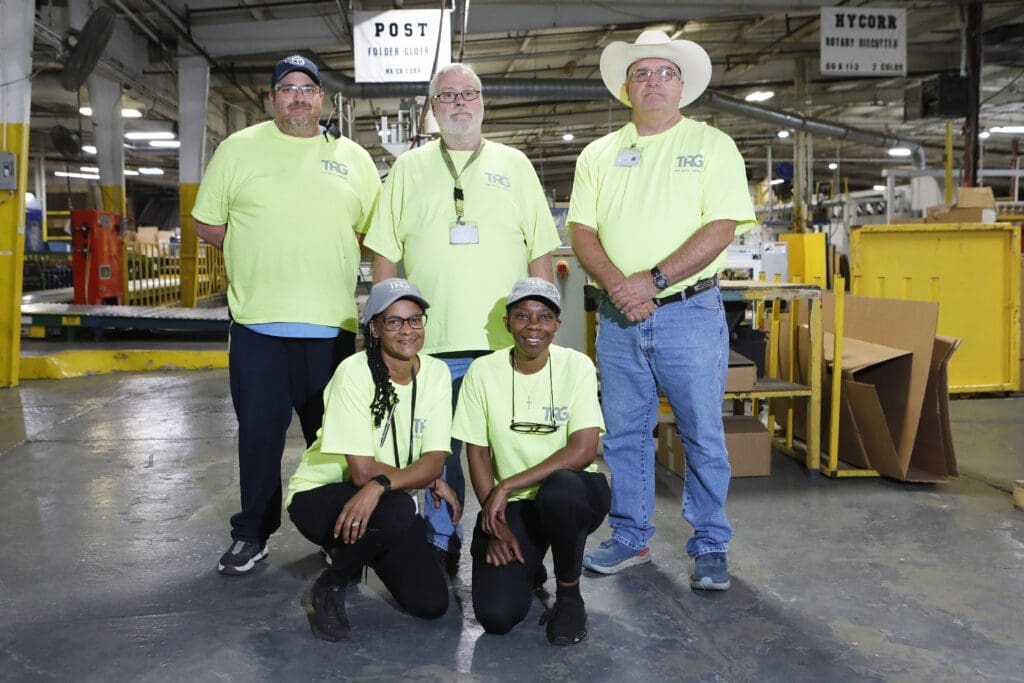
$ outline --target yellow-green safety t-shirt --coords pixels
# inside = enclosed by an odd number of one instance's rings
[[[571,434],[580,429],[596,427],[603,433],[605,429],[597,391],[596,369],[589,357],[572,349],[551,345],[549,351],[550,376],[548,365],[530,376],[515,372],[515,406],[512,405],[513,377],[509,349],[503,349],[474,360],[463,381],[452,429],[454,438],[491,449],[496,484],[541,462],[566,445]],[[517,421],[560,425],[552,434],[521,434],[510,429],[513,413]],[[529,500],[535,498],[538,486],[513,492],[509,500]],[[597,464],[592,464],[586,471],[597,471]]]
[[[354,232],[366,232],[380,191],[379,173],[367,151],[345,137],[296,137],[283,134],[272,120],[240,130],[223,141],[211,159],[201,182],[192,215],[196,220],[212,225],[228,224],[224,244],[225,263],[229,280],[228,301],[233,319],[242,324],[290,322],[326,325],[356,332],[358,315],[354,295],[361,252]]]
[[[457,218],[453,196],[454,182],[442,158],[438,140],[399,156],[384,185],[381,200],[365,240],[365,246],[391,261],[404,263],[406,277],[418,285],[430,304],[424,351],[429,353],[494,349],[510,345],[512,340],[502,322],[508,292],[516,281],[527,276],[529,262],[552,251],[560,242],[547,201],[531,163],[519,150],[486,140],[478,160],[461,174],[465,220],[478,226],[478,244],[451,244],[450,227]],[[469,151],[449,151],[456,171],[461,171],[473,153]]]
[[[304,453],[300,463],[289,482],[286,506],[290,504],[295,493],[350,479],[346,455],[371,456],[380,462],[396,467],[393,440],[397,438],[400,469],[407,466],[412,405],[412,383],[405,385],[394,384],[398,399],[395,415],[395,430],[389,429],[382,445],[381,438],[386,422],[382,419],[380,427],[374,427],[370,409],[374,394],[374,382],[367,363],[366,352],[359,352],[346,359],[339,365],[324,392],[324,419],[315,441]],[[450,453],[451,427],[451,376],[444,362],[421,353],[419,357],[421,365],[416,378],[417,390],[413,431],[412,461],[416,462],[423,453],[438,451]]]
[[[725,219],[736,221],[738,235],[752,228],[756,219],[748,188],[744,162],[731,138],[716,128],[684,117],[679,123],[663,133],[640,137],[633,122],[587,145],[578,158],[567,220],[595,228],[603,248],[614,265],[626,276],[650,269],[675,251],[700,228],[712,221]],[[703,270],[667,288],[666,295],[678,292],[700,279],[712,276],[725,267],[725,250]],[[639,161],[632,166],[624,152],[639,152]]]

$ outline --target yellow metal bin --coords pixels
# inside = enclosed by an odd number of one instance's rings
[[[1005,223],[981,224],[922,224],[866,225],[851,233],[851,289],[854,294],[924,301],[939,302],[938,334],[961,338],[962,345],[948,367],[950,393],[1000,392],[1020,390],[1020,227]]]

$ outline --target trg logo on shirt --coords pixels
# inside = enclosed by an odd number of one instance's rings
[[[346,164],[332,160],[325,159],[321,161],[323,172],[341,177],[347,177],[349,171]]]
[[[416,438],[421,437],[425,430],[427,425],[428,421],[427,419],[418,418],[414,418],[413,423],[413,431]]]
[[[510,190],[511,186],[510,179],[507,177],[496,173],[484,172],[488,185],[501,188],[501,189]]]
[[[700,172],[704,164],[704,155],[699,153],[690,155],[681,155],[676,157],[675,171],[680,172]]]
[[[570,418],[570,411],[568,405],[564,406],[543,406],[544,415],[544,419],[546,422],[567,423]]]

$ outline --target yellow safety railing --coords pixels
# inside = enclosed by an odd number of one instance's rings
[[[126,241],[124,245],[123,292],[122,302],[127,305],[146,306],[172,306],[181,304],[181,260],[177,244],[160,244]],[[199,247],[197,275],[198,299],[208,298],[225,293],[227,289],[227,280],[222,253],[211,245],[201,243]]]

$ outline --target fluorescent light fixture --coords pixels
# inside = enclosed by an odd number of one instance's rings
[[[781,178],[775,178],[770,181],[770,185],[778,185],[783,183],[785,181]]]
[[[1014,134],[1024,134],[1024,125],[1011,125],[1009,126],[995,126],[988,129],[991,133]]]
[[[143,175],[163,175],[164,173],[163,168],[153,167],[140,167],[138,170],[139,173]]]
[[[81,166],[80,171],[87,173],[99,173],[98,167],[86,166]]]
[[[125,133],[125,139],[132,140],[169,140],[174,139],[175,135],[172,131],[132,131]]]
[[[573,141],[575,137],[574,134],[568,132],[562,135],[562,140],[566,142],[570,142]]]
[[[910,149],[905,147],[895,147],[888,150],[888,155],[892,157],[909,157],[912,153]]]
[[[175,149],[180,148],[181,144],[180,140],[152,140],[148,143],[150,147],[158,148],[162,148]]]
[[[886,185],[879,185],[877,184],[872,186],[874,191],[879,191],[883,192],[887,190]]]
[[[981,131],[978,136],[981,139],[988,139],[991,135],[992,134],[988,131]]]
[[[838,163],[834,162],[830,162],[828,165],[828,169],[833,171],[838,169]]]
[[[57,177],[73,178],[93,180],[99,180],[100,178],[98,174],[94,174],[75,172],[54,171],[54,175]]]
[[[748,102],[763,102],[771,99],[774,95],[774,91],[754,91],[746,96],[744,99]]]
[[[134,118],[132,119],[142,118],[142,113],[140,110],[133,108],[122,108],[121,112],[122,118]],[[93,116],[93,109],[89,106],[83,106],[78,109],[83,116]]]
[[[127,168],[123,171],[125,176],[136,176],[140,175],[139,171],[132,169],[127,169]]]
[[[778,138],[784,139],[788,138],[790,136],[790,132],[787,130],[779,130],[777,134]]]
[[[97,152],[97,148],[93,145],[83,145],[81,149],[84,152],[88,154],[95,155]]]

